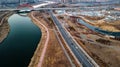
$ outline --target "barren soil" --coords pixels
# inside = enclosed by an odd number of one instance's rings
[[[43,64],[43,67],[71,67],[70,64],[67,59],[61,48],[61,47],[57,40],[53,30],[50,31],[50,37],[51,35],[49,43],[45,57]]]
[[[94,17],[86,17],[82,19],[84,19],[84,20],[90,24],[91,24],[104,30],[114,32],[120,32],[120,26],[119,28],[120,22],[119,24],[120,20],[108,22],[108,21],[103,20],[104,17],[100,18],[102,19],[98,18],[97,17],[96,21]],[[92,21],[91,22],[91,20],[92,20]]]
[[[41,22],[42,23],[46,26],[48,27],[50,35],[49,44],[48,44],[46,53],[44,59],[42,66],[43,67],[71,67],[69,62],[62,49],[56,37],[52,27],[48,26],[49,24],[50,23],[46,22],[42,15],[42,13],[36,12],[35,11],[36,15],[35,13],[36,18],[40,20]],[[41,46],[38,46],[36,51],[29,66],[30,67],[37,67],[38,61],[40,57],[41,52],[43,48],[44,42],[43,40],[47,39],[44,37],[45,33],[45,32],[44,33],[42,32],[42,37],[43,37],[39,44]],[[43,28],[37,23],[39,22],[35,22],[34,20],[34,23],[40,27],[41,28]],[[45,31],[46,30],[44,29],[41,30],[44,31]]]
[[[8,22],[4,22],[0,27],[0,43],[5,39],[9,31],[9,26]]]
[[[3,24],[0,25],[0,43],[6,38],[9,32],[10,28],[8,22],[8,17],[13,14],[13,12],[9,12],[8,14],[1,18],[4,19],[3,22],[1,22],[2,20],[0,20],[0,24],[1,23]]]
[[[68,21],[64,22],[67,23],[67,26],[64,27],[68,28],[70,26],[74,26],[72,27],[75,28],[75,31],[73,31],[68,29],[68,31],[71,31],[70,32],[77,41],[86,51],[87,53],[88,51],[88,53],[100,66],[101,67],[119,67],[120,65],[120,48],[119,50],[120,46],[117,44],[120,44],[120,42],[118,41],[114,41],[109,39],[111,42],[113,42],[109,45],[104,44],[100,44],[96,42],[94,43],[95,42],[90,42],[86,40],[85,41],[81,41],[81,40],[85,40],[79,36],[82,34],[83,34],[84,31],[84,34],[86,37],[91,38],[91,36],[88,36],[88,34],[93,35],[97,35],[95,36],[103,38],[107,40],[108,40],[108,38],[106,38],[102,36],[97,36],[101,34],[93,34],[89,32],[90,30],[91,29],[87,29],[85,26],[79,25],[76,23],[71,20],[73,19],[69,19],[65,18],[67,19],[63,18]]]

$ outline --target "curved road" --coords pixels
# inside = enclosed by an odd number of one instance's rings
[[[38,22],[39,22],[39,24],[43,26],[47,32],[47,34],[46,39],[47,37],[45,44],[44,43],[44,48],[43,49],[39,60],[38,67],[42,67],[42,62],[43,62],[46,51],[49,40],[49,32],[48,28],[37,19],[33,16],[33,11],[31,15],[32,17],[32,18]]]

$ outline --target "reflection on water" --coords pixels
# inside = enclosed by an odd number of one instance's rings
[[[78,19],[79,23],[83,24],[84,25],[90,29],[92,30],[100,33],[103,34],[114,36],[120,36],[120,32],[112,32],[103,30],[99,28],[93,26],[87,23],[81,19]]]
[[[27,67],[36,48],[41,36],[41,32],[39,28],[30,21],[32,20],[28,17],[24,17],[17,15],[19,14],[15,14],[11,16],[8,21],[10,25],[10,33],[9,33],[7,38],[0,44],[0,67]]]

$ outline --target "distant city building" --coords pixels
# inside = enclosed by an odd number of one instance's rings
[[[63,3],[68,2],[109,2],[114,0],[61,0],[61,2],[65,2]],[[120,3],[120,0],[115,0],[115,2]]]
[[[29,3],[37,1],[35,0],[0,0],[0,4],[12,4],[17,3],[28,2]]]
[[[52,1],[65,3],[78,2],[115,2],[120,4],[120,0],[0,0],[0,4],[8,4],[17,3],[28,2],[28,3],[42,1]]]

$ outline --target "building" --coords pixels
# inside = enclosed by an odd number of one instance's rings
[[[25,2],[29,3],[37,1],[35,0],[0,0],[0,4],[12,4]]]
[[[116,1],[112,0],[0,0],[0,4],[5,4],[10,3],[8,4],[12,3],[10,4],[15,3],[19,3],[26,2],[31,3],[41,1],[52,1],[65,3],[78,2],[112,2],[110,3],[115,2],[120,4],[120,0],[114,0]]]
[[[61,0],[61,2],[108,2],[113,1],[113,0]],[[120,0],[115,0],[117,1],[116,2],[119,1],[120,4]],[[55,0],[50,0],[53,1]],[[115,2],[115,1],[114,1],[114,2]]]

